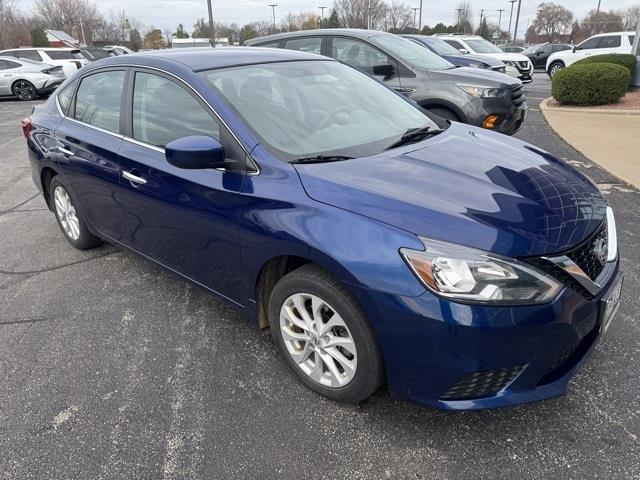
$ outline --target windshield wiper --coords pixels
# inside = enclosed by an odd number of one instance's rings
[[[391,149],[410,143],[418,141],[427,137],[428,136],[436,135],[444,131],[443,129],[436,129],[429,126],[423,126],[425,127],[412,128],[408,129],[399,140],[395,142],[387,148],[387,150]]]
[[[316,155],[318,156],[305,157],[299,158],[292,161],[289,163],[298,164],[321,163],[339,161],[353,159],[354,157],[347,156],[341,155]]]

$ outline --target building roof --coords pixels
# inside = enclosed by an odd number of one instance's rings
[[[80,42],[79,40],[72,37],[63,31],[46,29],[45,31],[47,38],[49,42],[55,42],[57,41],[66,44],[71,47],[75,47],[79,46]]]

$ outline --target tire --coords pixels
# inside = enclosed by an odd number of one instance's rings
[[[549,66],[548,75],[551,79],[552,79],[555,74],[562,69],[565,68],[563,63],[558,61],[553,63]]]
[[[25,80],[19,80],[14,83],[12,87],[12,91],[13,95],[21,101],[29,101],[35,99],[37,95],[37,91],[33,84]]]
[[[383,382],[384,376],[382,357],[375,334],[362,309],[355,299],[336,278],[316,265],[308,264],[287,274],[274,287],[269,300],[269,321],[273,340],[279,347],[286,361],[302,382],[312,390],[330,399],[345,402],[360,402],[375,392]],[[302,305],[315,328],[310,327],[295,305]],[[312,315],[312,304],[321,315]],[[298,360],[293,359],[299,353]],[[306,333],[313,330],[313,334]]]
[[[92,248],[102,243],[101,239],[90,232],[81,216],[77,212],[75,205],[75,201],[69,192],[68,187],[62,182],[58,176],[54,176],[50,183],[49,190],[51,204],[57,221],[60,228],[66,239],[77,249],[84,250]]]
[[[426,109],[431,113],[435,114],[444,119],[455,122],[461,122],[460,118],[453,112],[449,110],[444,108],[435,107]]]

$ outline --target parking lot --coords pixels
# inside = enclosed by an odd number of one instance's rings
[[[599,185],[616,212],[625,289],[618,317],[573,381],[566,396],[539,403],[492,411],[449,413],[419,407],[393,398],[383,387],[374,397],[357,406],[334,403],[307,390],[287,367],[271,342],[231,309],[205,291],[139,257],[109,245],[80,253],[67,243],[33,183],[19,122],[37,102],[0,101],[0,432],[0,479],[180,478],[473,479],[640,479],[640,294],[640,192],[623,183],[571,148],[550,130],[537,107],[550,93],[550,83],[545,74],[535,74],[533,83],[525,88],[531,111],[518,137],[543,148],[586,173]]]

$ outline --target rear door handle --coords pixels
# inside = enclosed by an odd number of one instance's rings
[[[143,178],[126,171],[123,171],[122,176],[126,179],[133,183],[144,185],[147,183],[147,180]]]
[[[63,147],[59,146],[58,146],[54,149],[58,152],[63,154],[67,156],[73,156],[74,154],[73,152]]]

